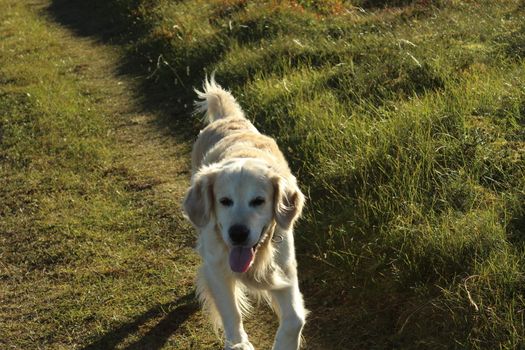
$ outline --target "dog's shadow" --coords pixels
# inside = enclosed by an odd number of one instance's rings
[[[137,340],[126,346],[124,349],[129,350],[133,350],[146,349],[150,350],[161,349],[166,343],[171,335],[177,331],[191,315],[198,311],[199,307],[198,302],[196,301],[194,292],[191,292],[175,301],[155,306],[137,317],[132,321],[124,324],[110,331],[92,343],[82,348],[84,350],[114,349],[129,336],[137,332],[142,326],[165,313],[165,316],[154,326]],[[165,310],[172,310],[166,313]]]

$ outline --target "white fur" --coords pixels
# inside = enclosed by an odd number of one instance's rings
[[[244,117],[244,113],[231,93],[223,89],[215,82],[214,75],[212,73],[210,80],[206,79],[203,85],[204,92],[195,89],[195,91],[200,100],[195,101],[195,113],[205,113],[207,122],[211,123],[216,120],[228,116]]]
[[[192,151],[192,182],[184,201],[184,213],[199,232],[197,249],[203,260],[196,281],[198,296],[216,328],[223,328],[226,349],[254,350],[243,327],[243,318],[250,310],[249,295],[265,300],[271,305],[280,319],[280,323],[273,346],[273,350],[296,350],[300,347],[301,335],[307,313],[299,288],[294,246],[293,227],[295,221],[301,214],[304,198],[282,154],[273,139],[261,134],[245,117],[241,108],[233,96],[217,84],[212,74],[211,80],[206,79],[202,91],[196,91],[200,100],[195,103],[197,112],[205,113],[209,125],[201,131]],[[254,260],[249,269],[243,273],[233,272],[229,264],[229,253],[234,245],[228,229],[237,224],[242,224],[250,230],[245,247],[257,247]],[[227,199],[232,203],[225,206],[223,199]],[[255,199],[263,199],[257,205],[253,204]]]

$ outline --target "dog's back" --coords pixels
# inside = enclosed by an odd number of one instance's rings
[[[200,100],[195,102],[196,112],[205,113],[208,126],[201,131],[194,145],[192,153],[192,173],[194,173],[203,165],[214,163],[226,158],[266,158],[270,163],[280,168],[285,173],[289,173],[287,162],[273,139],[261,134],[249,120],[245,118],[244,113],[234,97],[227,91],[217,84],[212,76],[210,80],[206,79],[202,91],[195,90]]]
[[[223,118],[229,117],[239,119],[244,119],[244,112],[230,92],[226,91],[219,85],[216,82],[213,74],[210,79],[205,79],[203,86],[203,91],[195,90],[199,99],[200,100],[195,101],[195,113],[205,113],[208,124]]]

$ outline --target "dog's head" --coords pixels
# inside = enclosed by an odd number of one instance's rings
[[[266,238],[267,229],[274,222],[283,229],[289,229],[301,213],[304,201],[304,197],[295,182],[287,181],[270,168],[265,162],[254,159],[234,159],[221,164],[205,167],[195,174],[190,188],[187,193],[183,204],[186,215],[193,224],[198,227],[204,227],[212,221],[219,229],[223,240],[230,250],[230,266],[234,272],[245,272],[252,265],[257,248]]]

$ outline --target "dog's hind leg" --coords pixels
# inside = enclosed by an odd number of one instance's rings
[[[243,327],[241,306],[238,301],[243,297],[235,294],[241,292],[236,287],[236,283],[232,275],[226,275],[221,271],[216,271],[216,268],[206,265],[200,271],[206,284],[206,298],[211,297],[214,305],[220,316],[225,337],[226,343],[225,350],[254,350],[253,345],[248,341],[248,337]]]
[[[301,341],[301,334],[305,321],[307,311],[304,307],[304,303],[302,295],[299,290],[297,278],[290,287],[270,291],[274,303],[278,308],[278,313],[280,317],[280,324],[274,341],[273,350],[295,350],[299,349]]]

